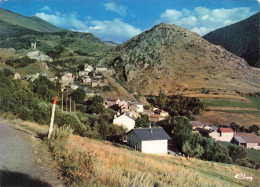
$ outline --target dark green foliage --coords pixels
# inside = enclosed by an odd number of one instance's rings
[[[95,95],[93,98],[89,99],[86,103],[86,112],[89,113],[93,113],[100,114],[104,113],[105,108],[104,107],[103,102],[104,104],[104,99],[100,96]]]
[[[238,132],[240,127],[239,125],[234,122],[231,122],[230,125],[230,129],[231,127],[234,132]]]
[[[89,129],[88,125],[85,124],[85,125],[82,124],[76,114],[72,113],[65,112],[58,110],[57,109],[55,116],[55,124],[59,125],[57,126],[59,127],[66,126],[70,126],[70,128],[74,130],[74,133],[83,136],[85,136],[87,132]]]
[[[149,116],[146,114],[142,115],[141,113],[141,116],[136,119],[135,123],[135,127],[139,128],[140,127],[145,128],[149,128],[151,123],[149,120]]]
[[[229,151],[229,155],[232,159],[232,162],[236,164],[242,163],[246,160],[247,156],[247,153],[245,148],[240,146],[235,145],[232,145],[228,146]]]
[[[88,56],[88,53],[84,52],[80,50],[75,50],[74,52],[78,54],[79,55],[84,56]]]
[[[7,68],[4,68],[3,71],[6,77],[13,76],[14,74],[14,73],[11,69]]]
[[[86,109],[86,106],[83,104],[76,104],[76,110],[82,112],[80,113],[85,113]]]
[[[30,57],[25,56],[24,57],[17,59],[10,59],[6,61],[6,64],[12,66],[16,68],[20,67],[24,67],[28,65],[36,62],[36,60],[32,59],[28,58]]]
[[[259,126],[255,125],[253,125],[249,127],[249,132],[253,132],[257,134],[258,134],[260,129]]]
[[[203,111],[205,106],[204,105],[199,99],[200,98],[192,97],[185,97],[181,95],[177,95],[167,96],[161,91],[160,90],[159,96],[149,96],[148,95],[147,100],[152,106],[160,108],[168,112],[172,116],[185,116],[192,120],[194,115],[198,115]]]
[[[56,85],[49,80],[44,76],[39,76],[38,79],[35,80],[33,84],[32,82],[31,85],[33,92],[37,95],[39,99],[43,99],[43,100],[51,102],[57,94],[57,92]]]
[[[191,139],[190,142],[188,141],[185,142],[182,147],[182,151],[188,156],[191,157],[200,158],[203,153],[204,153],[204,149],[200,144],[201,139],[202,137],[198,134],[194,134]]]
[[[56,46],[55,45],[54,50],[48,51],[46,54],[51,57],[53,58],[57,58],[61,56],[61,55],[65,50],[65,48],[63,46],[59,45],[60,46]]]
[[[172,136],[175,146],[176,144],[177,149],[181,151],[182,149],[183,144],[186,142],[190,142],[190,141],[192,137],[192,126],[188,118],[181,116],[183,117],[175,117],[171,122],[172,129],[173,133],[173,138]]]
[[[76,89],[78,90],[74,90],[71,95],[70,95],[73,100],[78,104],[83,104],[84,102],[84,101],[86,94],[84,90],[82,89]]]

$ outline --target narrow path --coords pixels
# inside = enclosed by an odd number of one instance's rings
[[[41,180],[41,176],[39,166],[35,163],[35,158],[30,145],[26,140],[22,133],[18,131],[11,125],[0,122],[0,187],[9,186],[52,186],[49,184]]]

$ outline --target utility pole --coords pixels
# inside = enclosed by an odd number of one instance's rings
[[[70,114],[71,112],[71,96],[70,98]]]
[[[62,93],[62,112],[63,110],[63,91]]]
[[[76,112],[75,100],[74,103],[74,112]]]
[[[56,96],[53,103],[52,113],[50,125],[48,137],[48,140],[50,138],[53,130],[53,125],[55,113],[56,104],[57,98]]]
[[[66,98],[66,111],[68,111],[67,104],[67,99],[69,98]]]

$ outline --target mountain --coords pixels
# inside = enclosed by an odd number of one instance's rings
[[[1,37],[6,36],[12,35],[16,33],[22,34],[20,33],[32,33],[33,31],[40,32],[58,32],[65,31],[65,29],[60,28],[53,25],[35,16],[30,17],[26,17],[16,13],[0,8],[0,33]]]
[[[231,25],[218,29],[207,34],[203,38],[216,45],[220,45],[229,51],[246,60],[250,66],[259,67],[260,69],[260,16],[260,12],[246,19]]]
[[[102,42],[110,46],[117,46],[120,45],[112,41],[104,41]]]
[[[123,44],[118,46],[114,50],[114,58],[110,65],[114,67],[117,72],[117,78],[125,88],[132,92],[138,92],[142,94],[158,93],[161,88],[169,93],[173,93],[177,91],[184,91],[206,89],[204,88],[215,90],[219,89],[234,90],[238,90],[246,92],[255,91],[260,88],[260,71],[247,65],[246,61],[238,57],[219,46],[214,45],[203,39],[197,34],[176,26],[162,23],[140,34]]]

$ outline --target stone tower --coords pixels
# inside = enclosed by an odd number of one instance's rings
[[[34,42],[31,43],[31,48],[34,49],[36,49],[36,42],[32,43]]]

